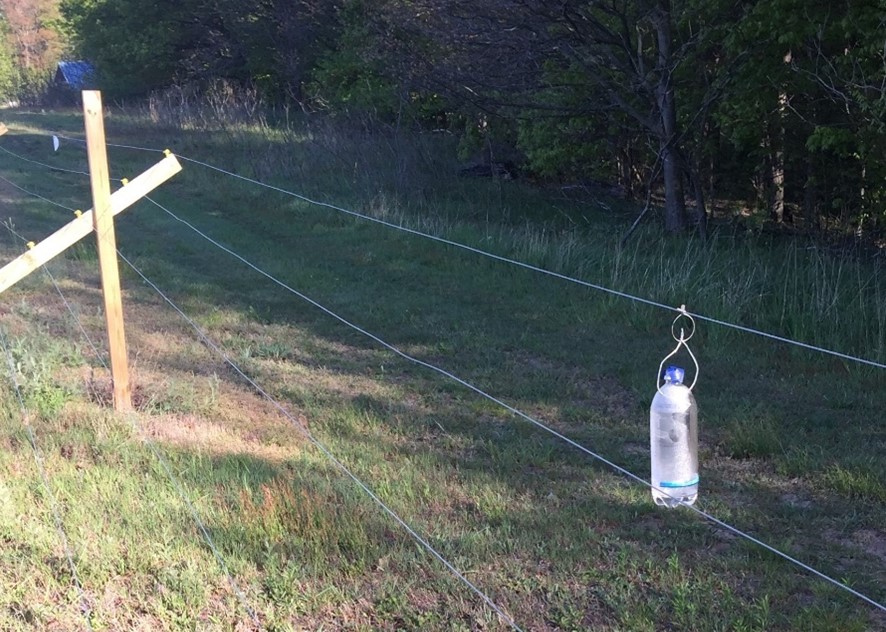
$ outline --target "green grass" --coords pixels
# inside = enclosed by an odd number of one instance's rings
[[[119,246],[238,363],[388,504],[527,630],[866,630],[886,626],[886,619],[858,600],[686,511],[657,510],[648,491],[455,383],[403,360],[244,267],[149,204],[138,204],[117,219]],[[248,617],[192,518],[192,502],[236,582],[266,629],[437,630],[505,629],[494,613],[430,556],[217,356],[137,277],[123,269],[127,326],[138,411],[129,417],[110,413],[108,377],[43,274],[33,275],[4,294],[4,327],[10,334],[17,371],[97,629],[249,630]],[[107,122],[109,141],[172,150],[321,199],[643,297],[880,361],[886,360],[886,280],[879,260],[830,251],[812,241],[734,232],[724,223],[709,242],[664,237],[647,226],[622,250],[617,245],[635,210],[522,183],[458,179],[450,139],[395,131],[367,132],[312,119],[286,130],[230,125],[219,131],[198,128],[193,117],[183,129],[114,113]],[[184,163],[184,170],[153,197],[294,288],[418,358],[446,368],[642,476],[648,475],[648,411],[657,363],[672,349],[671,314],[347,217]],[[703,508],[882,602],[885,584],[884,373],[701,322],[692,346],[698,355]],[[0,630],[86,629],[8,378],[0,418]],[[77,134],[83,124],[77,114],[6,112],[4,148],[66,168],[83,168],[83,146],[67,143],[52,155],[46,130]],[[94,247],[85,242],[50,266],[92,337],[104,348]],[[77,175],[46,171],[3,154],[0,175],[71,208],[88,207],[89,184]],[[0,183],[0,190],[18,232],[39,240],[71,215]],[[161,156],[111,148],[112,172],[131,178]],[[182,499],[152,450],[163,453],[189,498]],[[7,261],[24,249],[12,236],[0,240]]]

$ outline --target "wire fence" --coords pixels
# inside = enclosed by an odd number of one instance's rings
[[[210,534],[199,512],[170,464],[157,444],[146,435],[140,432],[137,416],[130,412],[125,415],[134,432],[141,434],[144,442],[157,460],[173,488],[186,507],[199,532],[216,561],[233,592],[252,621],[258,626],[260,625],[259,617],[250,604],[245,594],[231,573],[225,560]],[[89,347],[94,357],[101,365],[105,371],[109,370],[108,362],[84,326],[81,319],[64,293],[48,267],[45,265],[41,267],[79,330],[81,336]],[[14,228],[8,221],[5,225],[9,232],[23,242],[27,243],[27,239]],[[95,400],[99,401],[99,395],[94,386],[90,385]]]
[[[188,156],[176,154],[179,159],[241,181],[288,196],[314,206],[329,209],[356,218],[374,223],[418,237],[470,252],[480,256],[525,269],[584,287],[639,303],[673,312],[684,313],[680,307],[669,305],[537,266],[462,243],[356,211],[334,204],[314,199],[294,191],[263,182]],[[698,320],[820,353],[880,369],[886,369],[886,363],[880,362],[830,349],[750,327],[686,310],[687,314]],[[152,153],[163,153],[166,149],[161,149],[109,143],[107,146]],[[60,135],[59,138],[84,143],[83,139]]]
[[[354,482],[390,517],[402,527],[412,538],[473,592],[512,629],[523,632],[517,623],[483,591],[462,572],[458,569],[411,526],[395,512],[365,483],[348,468],[321,442],[300,423],[291,413],[249,376],[203,332],[197,324],[118,249],[118,256],[175,311],[194,329],[199,339],[220,356],[222,360],[261,394],[337,468]],[[193,503],[162,453],[153,441],[145,439],[175,489],[186,505],[201,534],[242,605],[257,626],[261,625],[258,615],[248,602],[246,597],[231,574],[226,563]],[[104,369],[108,369],[107,363],[87,332],[47,267],[43,266],[44,270],[72,317],[76,320],[81,333]],[[19,190],[70,212],[76,211],[71,207],[49,200],[11,182],[6,181]],[[27,239],[7,223],[7,229],[26,244]],[[128,414],[134,430],[139,430],[134,415]]]
[[[195,330],[198,338],[211,349],[240,376],[265,398],[337,468],[354,482],[390,517],[408,532],[412,538],[473,592],[510,627],[519,632],[523,631],[512,618],[460,570],[459,570],[410,525],[387,505],[374,491],[348,468],[320,441],[301,424],[292,414],[247,374],[213,341],[202,330],[199,326],[128,258],[118,250],[118,256],[126,264]],[[255,624],[260,625],[259,618],[230,572],[226,563],[193,503],[162,453],[153,441],[145,439],[173,486],[188,508],[191,516],[233,590]],[[43,266],[45,272],[71,315],[77,323],[82,335],[105,370],[109,367],[49,270]],[[7,229],[26,244],[27,239],[7,223]],[[134,430],[139,430],[134,415],[128,414]],[[70,211],[75,210],[62,204],[54,205]],[[23,192],[29,193],[25,188],[16,187]]]
[[[265,271],[167,208],[149,198],[151,202],[176,221],[267,279],[402,358],[446,377],[593,458],[605,464],[634,481],[654,489],[649,482],[562,434],[542,422],[440,367],[413,357],[368,331],[349,321],[328,308]],[[392,518],[396,521],[432,555],[460,579],[495,612],[514,629],[518,629],[517,624],[484,593],[453,566],[403,520],[387,507],[370,488],[352,473],[321,443],[314,437],[281,405],[258,384],[241,370],[160,288],[120,253],[121,259],[189,323],[203,342],[212,349],[242,377],[281,411],[331,462],[360,487]],[[190,158],[178,156],[182,159],[246,181],[290,195],[311,203],[326,207],[489,257],[591,288],[664,309],[680,312],[679,309],[546,270],[435,236],[307,198],[298,194],[239,175]],[[886,612],[886,606],[745,532],[725,522],[696,506],[687,506],[691,511],[714,524],[767,550],[881,610]],[[689,312],[695,318],[853,361],[885,369],[883,364],[795,341]],[[9,183],[22,191],[53,203],[14,184]],[[151,149],[132,146],[122,147],[146,151],[157,151]]]
[[[282,288],[307,302],[351,329],[372,340],[407,361],[437,373],[484,398],[598,461],[603,463],[632,480],[673,499],[705,519],[769,551],[886,612],[886,606],[856,591],[844,583],[829,576],[743,531],[719,519],[695,505],[682,502],[672,496],[668,490],[660,489],[648,481],[561,433],[534,417],[490,394],[477,386],[438,366],[414,357],[350,321],[265,271],[186,221],[152,199],[148,199],[174,219],[194,232],[201,237]]]

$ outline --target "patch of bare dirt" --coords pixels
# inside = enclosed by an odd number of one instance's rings
[[[270,445],[241,435],[222,424],[216,423],[191,415],[179,415],[171,414],[143,419],[138,432],[141,436],[163,444],[190,449],[196,449],[211,454],[219,455],[246,454],[262,459],[274,462],[280,462],[297,454],[301,450],[295,445]]]
[[[613,378],[597,376],[582,379],[576,375],[577,384],[586,397],[577,403],[600,410],[606,416],[613,420],[628,420],[635,416],[638,406],[637,397]]]
[[[542,373],[549,377],[554,376],[570,385],[574,393],[572,404],[578,407],[591,409],[613,421],[621,421],[635,418],[638,402],[634,394],[623,386],[616,379],[606,376],[588,375],[579,368],[561,364],[522,352],[514,355],[512,362],[517,366],[524,366],[533,372]]]
[[[867,553],[878,558],[886,563],[886,532],[873,529],[861,529],[852,534],[851,543],[862,549]]]
[[[792,507],[804,509],[807,509],[813,506],[813,500],[797,493],[785,493],[780,496],[780,500],[786,504]]]

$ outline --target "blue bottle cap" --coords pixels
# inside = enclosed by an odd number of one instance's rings
[[[675,366],[670,366],[665,370],[664,379],[667,383],[677,384],[678,385],[683,383],[685,372],[682,368]]]

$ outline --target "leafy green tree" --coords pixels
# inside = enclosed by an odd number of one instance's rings
[[[8,52],[10,60],[14,67],[13,72],[5,72],[6,84],[5,89],[17,99],[28,101],[36,100],[44,90],[57,63],[66,49],[66,41],[63,31],[60,27],[58,0],[0,0],[0,13],[3,23],[4,52]],[[9,87],[8,82],[10,78],[14,81],[14,87]]]
[[[80,55],[95,64],[103,88],[112,98],[146,94],[151,90],[168,86],[175,75],[177,65],[186,45],[180,25],[186,18],[183,8],[185,4],[168,0],[144,3],[133,0],[63,0],[62,11],[75,36],[75,44]]]
[[[884,99],[881,79],[886,69],[883,54],[882,17],[886,2],[844,2],[812,5],[796,0],[770,0],[756,4],[724,39],[726,54],[748,57],[715,113],[718,127],[734,151],[743,157],[740,178],[757,180],[757,198],[777,222],[786,219],[785,202],[802,207],[808,224],[814,227],[821,221],[849,224],[882,218],[882,172],[878,158],[884,148]]]
[[[313,65],[333,14],[334,2],[317,0],[162,0],[146,3],[135,0],[63,0],[62,11],[75,36],[76,45],[81,54],[95,63],[107,91],[118,97],[144,96],[152,91],[175,85],[191,84],[200,87],[221,79],[235,83],[258,85],[267,97],[300,99],[308,65]]]
[[[886,169],[882,157],[886,151],[886,50],[884,43],[886,0],[877,0],[868,2],[850,1],[838,3],[825,12],[819,8],[816,31],[806,42],[804,54],[792,65],[796,73],[815,83],[820,94],[830,102],[827,107],[822,106],[828,117],[819,117],[807,141],[807,149],[818,154],[826,170],[819,174],[819,180],[833,183],[824,191],[832,200],[828,211],[839,213],[842,220],[851,222],[859,233],[863,231],[865,224],[886,226]]]
[[[653,147],[651,171],[661,171],[665,190],[665,228],[680,232],[688,225],[683,192],[686,180],[699,181],[694,150],[695,128],[703,124],[723,82],[719,70],[708,84],[701,83],[694,72],[736,10],[727,2],[636,0],[616,2],[609,0],[496,0],[480,3],[463,0],[387,0],[374,7],[374,32],[388,54],[387,71],[429,93],[445,94],[450,106],[519,121],[520,139],[532,166],[545,173],[614,170],[626,185],[637,170],[635,161]],[[706,216],[703,199],[697,194],[696,217],[702,227]]]
[[[4,101],[13,101],[17,96],[17,89],[19,81],[18,69],[15,63],[14,53],[14,49],[10,41],[8,24],[5,19],[0,19],[0,98]]]
[[[383,119],[392,119],[398,110],[399,92],[397,75],[390,72],[387,66],[392,58],[387,49],[384,37],[378,32],[372,18],[373,7],[362,0],[350,0],[342,5],[337,14],[339,29],[335,44],[319,57],[308,84],[309,93],[314,105],[324,109],[362,110],[369,111]]]

